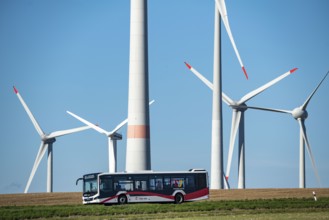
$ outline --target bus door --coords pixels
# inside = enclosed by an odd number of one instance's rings
[[[115,193],[113,189],[113,177],[109,175],[102,175],[104,176],[100,176],[100,184],[99,182],[100,190],[100,194],[99,198],[104,198],[111,197],[115,195]]]

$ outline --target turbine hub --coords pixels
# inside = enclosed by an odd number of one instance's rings
[[[306,119],[308,117],[308,113],[307,111],[300,108],[295,108],[292,112],[292,116],[296,119]]]

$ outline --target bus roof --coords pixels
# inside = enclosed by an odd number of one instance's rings
[[[187,171],[155,171],[151,170],[141,171],[128,172],[126,171],[122,172],[110,173],[96,173],[94,174],[105,175],[118,175],[135,174],[182,174],[199,173],[206,173],[208,172],[204,169],[191,169]]]

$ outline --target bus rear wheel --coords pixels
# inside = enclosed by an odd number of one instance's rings
[[[183,203],[184,199],[184,197],[181,193],[177,193],[175,196],[175,202],[174,200],[175,204],[179,204]]]
[[[123,205],[123,204],[127,204],[127,197],[124,195],[120,195],[118,198],[118,204]]]

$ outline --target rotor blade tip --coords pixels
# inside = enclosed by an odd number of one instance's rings
[[[243,65],[242,69],[245,75],[247,80],[248,80],[248,75],[244,66]]]
[[[193,68],[186,62],[184,62],[186,66],[190,69]]]
[[[18,91],[14,85],[13,88],[16,95],[18,92]]]
[[[228,181],[229,177],[227,176],[225,176],[226,181]]]
[[[290,70],[290,73],[292,73],[296,71],[297,70],[299,69],[297,68],[293,68],[295,69]]]

